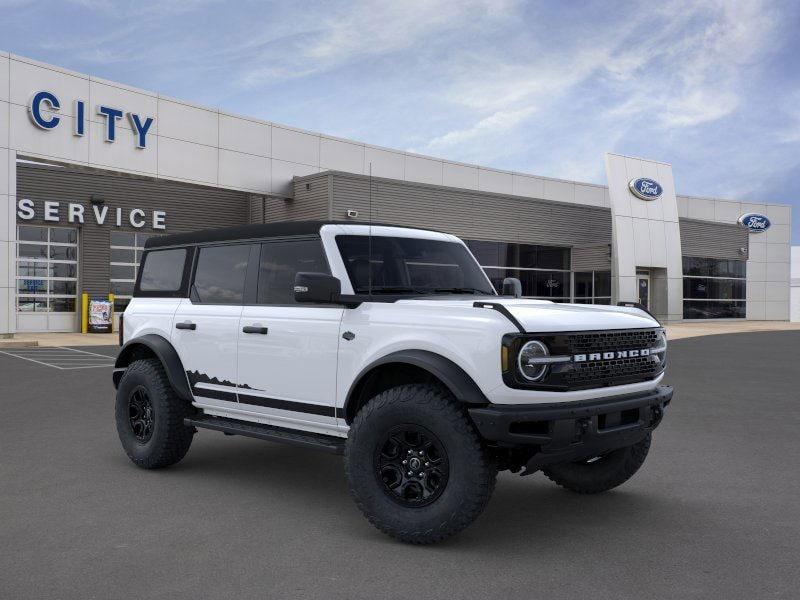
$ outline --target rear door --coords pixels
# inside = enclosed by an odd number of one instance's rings
[[[206,408],[230,409],[236,407],[238,325],[243,306],[247,268],[250,255],[259,246],[251,244],[229,244],[225,245],[199,247],[195,258],[194,275],[190,289],[190,298],[183,298],[174,316],[172,332],[172,343],[177,350],[184,366],[196,403]]]
[[[269,241],[261,244],[256,303],[244,306],[238,328],[238,389],[240,408],[251,412],[276,425],[289,424],[296,428],[329,433],[336,430],[335,410],[337,357],[340,324],[344,308],[331,305],[296,304],[294,300],[294,281],[297,271],[330,273],[319,238],[299,238]]]

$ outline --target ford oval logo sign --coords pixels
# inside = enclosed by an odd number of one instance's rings
[[[639,179],[634,179],[629,182],[629,188],[635,196],[643,200],[656,200],[661,197],[663,190],[662,186],[657,182],[651,179],[645,178],[637,178]]]
[[[767,216],[755,213],[748,213],[739,217],[738,222],[741,226],[749,230],[750,232],[757,233],[765,231],[770,227],[771,223]]]

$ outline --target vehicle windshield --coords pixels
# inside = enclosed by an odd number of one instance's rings
[[[425,294],[456,294],[495,295],[494,289],[473,257],[462,244],[436,240],[412,238],[356,235],[336,236],[337,244],[356,294]]]

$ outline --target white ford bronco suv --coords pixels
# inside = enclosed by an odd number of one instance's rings
[[[198,428],[298,445],[344,455],[345,474],[356,504],[373,525],[396,539],[421,544],[440,541],[464,529],[482,512],[492,494],[498,469],[529,474],[540,470],[555,483],[579,493],[598,493],[622,484],[642,466],[673,389],[660,384],[665,369],[666,337],[657,319],[637,307],[558,304],[519,298],[519,280],[506,279],[500,296],[464,243],[453,235],[403,227],[327,222],[284,222],[178,234],[147,240],[132,299],[120,323],[121,348],[112,379],[116,387],[116,425],[123,448],[134,464],[147,469],[166,467],[183,459]]]

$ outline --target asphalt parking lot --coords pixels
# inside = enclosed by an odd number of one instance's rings
[[[524,478],[504,473],[485,515],[461,535],[434,548],[405,546],[386,538],[364,520],[347,494],[340,457],[207,431],[199,432],[185,461],[172,468],[150,473],[136,468],[123,453],[115,435],[110,367],[61,369],[0,353],[0,548],[0,596],[10,598],[504,598],[796,598],[800,596],[800,373],[795,364],[800,331],[708,336],[672,342],[667,380],[678,390],[643,469],[626,485],[602,496],[581,497],[557,488],[540,474]],[[81,349],[113,357],[114,346]]]

